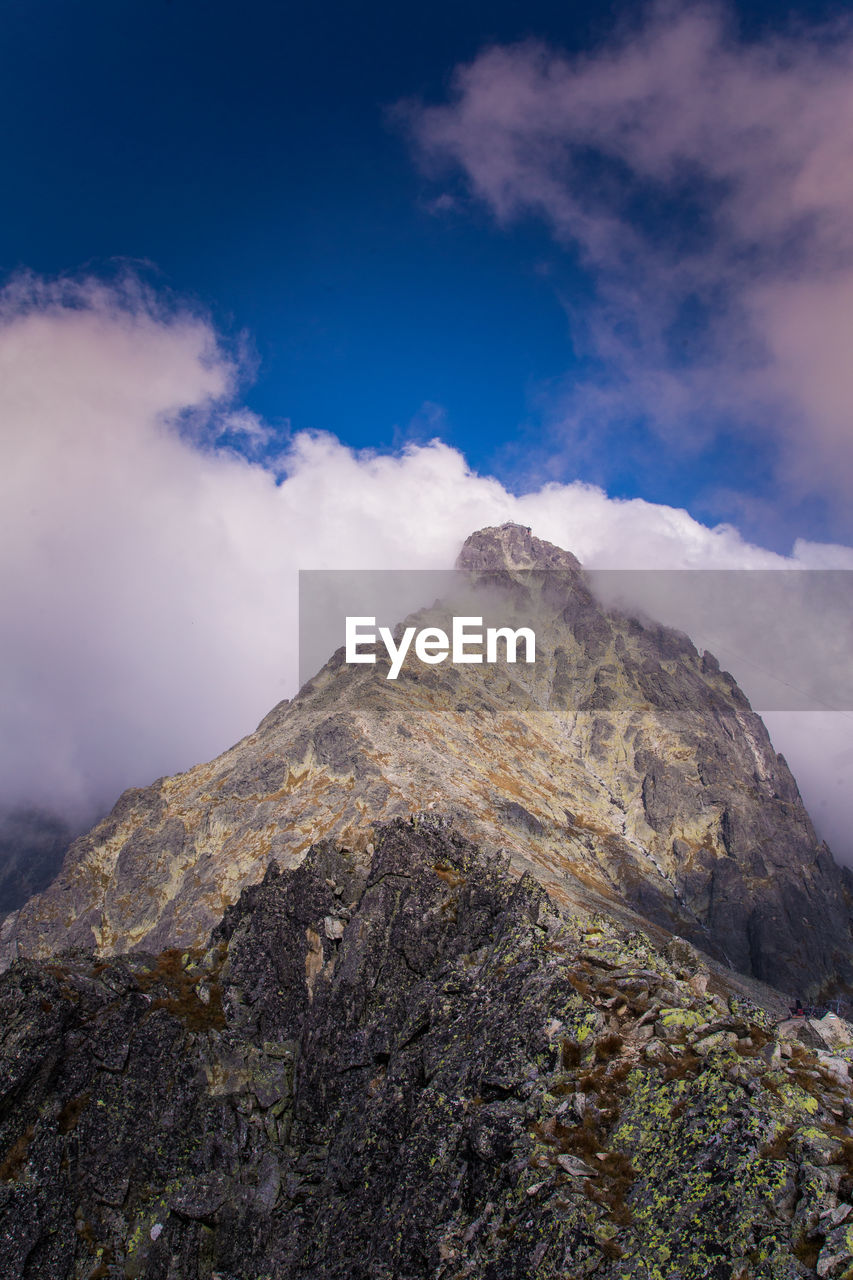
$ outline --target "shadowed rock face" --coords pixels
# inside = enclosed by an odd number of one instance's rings
[[[362,852],[372,839],[372,824],[427,808],[452,815],[458,829],[491,850],[504,849],[515,874],[531,873],[555,899],[577,911],[605,910],[637,925],[647,920],[681,935],[734,968],[802,995],[852,981],[849,884],[816,836],[789,770],[732,677],[678,633],[604,610],[591,594],[577,559],[515,525],[479,531],[467,541],[458,561],[483,591],[522,618],[533,609],[537,620],[536,666],[424,666],[411,658],[396,682],[386,681],[387,663],[346,667],[341,649],[291,703],[278,705],[250,736],[216,760],[122,796],[111,815],[72,846],[57,882],[0,926],[0,957],[49,954],[67,945],[103,953],[199,944],[244,886],[257,882],[271,858],[284,868],[297,866],[313,842],[327,837]]]
[[[59,870],[64,856],[73,838],[71,829],[59,817],[34,809],[18,809],[0,813],[0,918],[18,908],[34,894],[46,888]]]
[[[226,912],[203,954],[132,955],[106,960],[77,951],[50,961],[19,960],[0,980],[0,1274],[7,1280],[138,1277],[148,1280],[298,1280],[405,1280],[472,1276],[498,1280],[680,1275],[684,1280],[793,1277],[842,1274],[852,1260],[849,1029],[836,1019],[834,1057],[790,1039],[777,1039],[766,1011],[746,996],[747,985],[679,941],[658,949],[647,935],[560,913],[531,876],[514,877],[440,822],[423,817],[380,830],[372,858],[318,845],[294,871],[271,869]]]

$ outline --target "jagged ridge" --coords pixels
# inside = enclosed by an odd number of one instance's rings
[[[292,872],[274,866],[227,911],[204,954],[134,955],[105,961],[79,952],[51,962],[18,961],[0,981],[0,1273],[9,1279],[84,1277],[357,1280],[565,1278],[721,1280],[847,1275],[853,1259],[853,1145],[849,1029],[836,1022],[846,1047],[832,1055],[806,1048],[795,1035],[815,1034],[804,1021],[775,1033],[766,1010],[743,996],[743,986],[677,941],[661,953],[645,935],[559,913],[532,877],[515,878],[444,825],[424,817],[383,830],[369,860],[323,843]]]

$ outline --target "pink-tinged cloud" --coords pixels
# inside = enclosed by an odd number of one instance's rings
[[[559,242],[575,250],[597,284],[598,304],[576,322],[578,341],[610,377],[574,390],[558,411],[574,445],[606,432],[615,417],[645,414],[673,446],[708,436],[722,420],[773,441],[777,445],[779,478],[799,492],[820,491],[848,501],[853,485],[853,162],[853,24],[748,43],[736,38],[723,10],[714,6],[666,4],[649,11],[645,20],[590,55],[567,57],[539,42],[491,48],[455,72],[448,101],[438,106],[409,105],[405,113],[419,156],[435,175],[457,167],[471,190],[503,224],[529,215],[547,220]],[[686,301],[700,303],[706,324],[689,360],[674,360],[669,343]],[[689,206],[693,216],[689,235],[679,221]],[[656,210],[655,216],[638,216],[637,207]]]

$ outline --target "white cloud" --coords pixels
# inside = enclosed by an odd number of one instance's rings
[[[576,251],[596,282],[597,303],[574,313],[576,346],[599,362],[597,377],[574,386],[555,410],[556,423],[574,452],[599,450],[605,437],[644,416],[672,449],[704,444],[723,426],[749,434],[775,450],[778,483],[793,497],[816,492],[833,500],[844,518],[853,485],[853,320],[853,23],[750,42],[738,39],[721,5],[671,2],[642,9],[643,18],[591,53],[569,57],[539,42],[489,48],[455,73],[447,103],[429,107],[410,104],[404,113],[420,156],[437,173],[452,165],[501,223],[532,216],[546,220],[558,241]]]
[[[443,568],[451,566],[463,540],[473,529],[512,518],[596,566],[720,568],[839,564],[851,550],[802,543],[793,562],[745,542],[733,528],[706,529],[685,512],[638,501],[614,501],[590,485],[552,485],[514,497],[497,480],[472,473],[460,453],[437,441],[392,455],[351,451],[330,435],[295,435],[274,469],[214,443],[242,423],[254,437],[266,428],[233,401],[235,370],[208,322],[130,289],[115,292],[94,284],[54,287],[34,282],[8,290],[0,301],[0,779],[0,803],[37,803],[81,819],[113,801],[121,790],[213,756],[249,731],[277,700],[296,692],[296,571],[300,568]]]
[[[813,821],[822,838],[826,840],[838,860],[853,867],[853,839],[851,835],[851,778],[853,774],[853,716],[851,712],[813,711],[774,711],[765,713],[763,718],[775,745],[785,756],[796,779]]]

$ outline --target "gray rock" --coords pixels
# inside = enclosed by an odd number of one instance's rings
[[[666,1028],[700,1025],[723,1037],[736,1032],[708,1021],[708,1007],[646,937],[600,920],[595,926],[558,912],[533,877],[513,877],[506,862],[480,853],[444,822],[425,817],[380,828],[370,862],[324,842],[296,868],[283,871],[275,864],[228,909],[201,953],[133,954],[106,960],[78,950],[41,961],[19,960],[0,979],[0,1272],[5,1280],[73,1280],[85,1276],[307,1280],[448,1280],[448,1265],[485,1280],[512,1280],[521,1275],[640,1278],[650,1262],[688,1280],[731,1275],[761,1240],[767,1261],[753,1270],[758,1280],[797,1275],[803,1233],[823,1231],[825,1275],[842,1266],[849,1230],[838,1199],[850,1192],[832,1107],[836,1092],[806,1060],[770,1073],[760,1056],[740,1055],[733,1075],[726,1054],[697,1055],[687,1044],[654,1042],[638,1057],[635,1035],[649,986],[672,992],[658,1013]],[[615,972],[626,978],[621,1032],[606,1029]],[[351,921],[340,939],[326,934],[343,885]],[[811,1095],[796,1082],[813,1069]],[[593,949],[610,967],[584,962]]]

